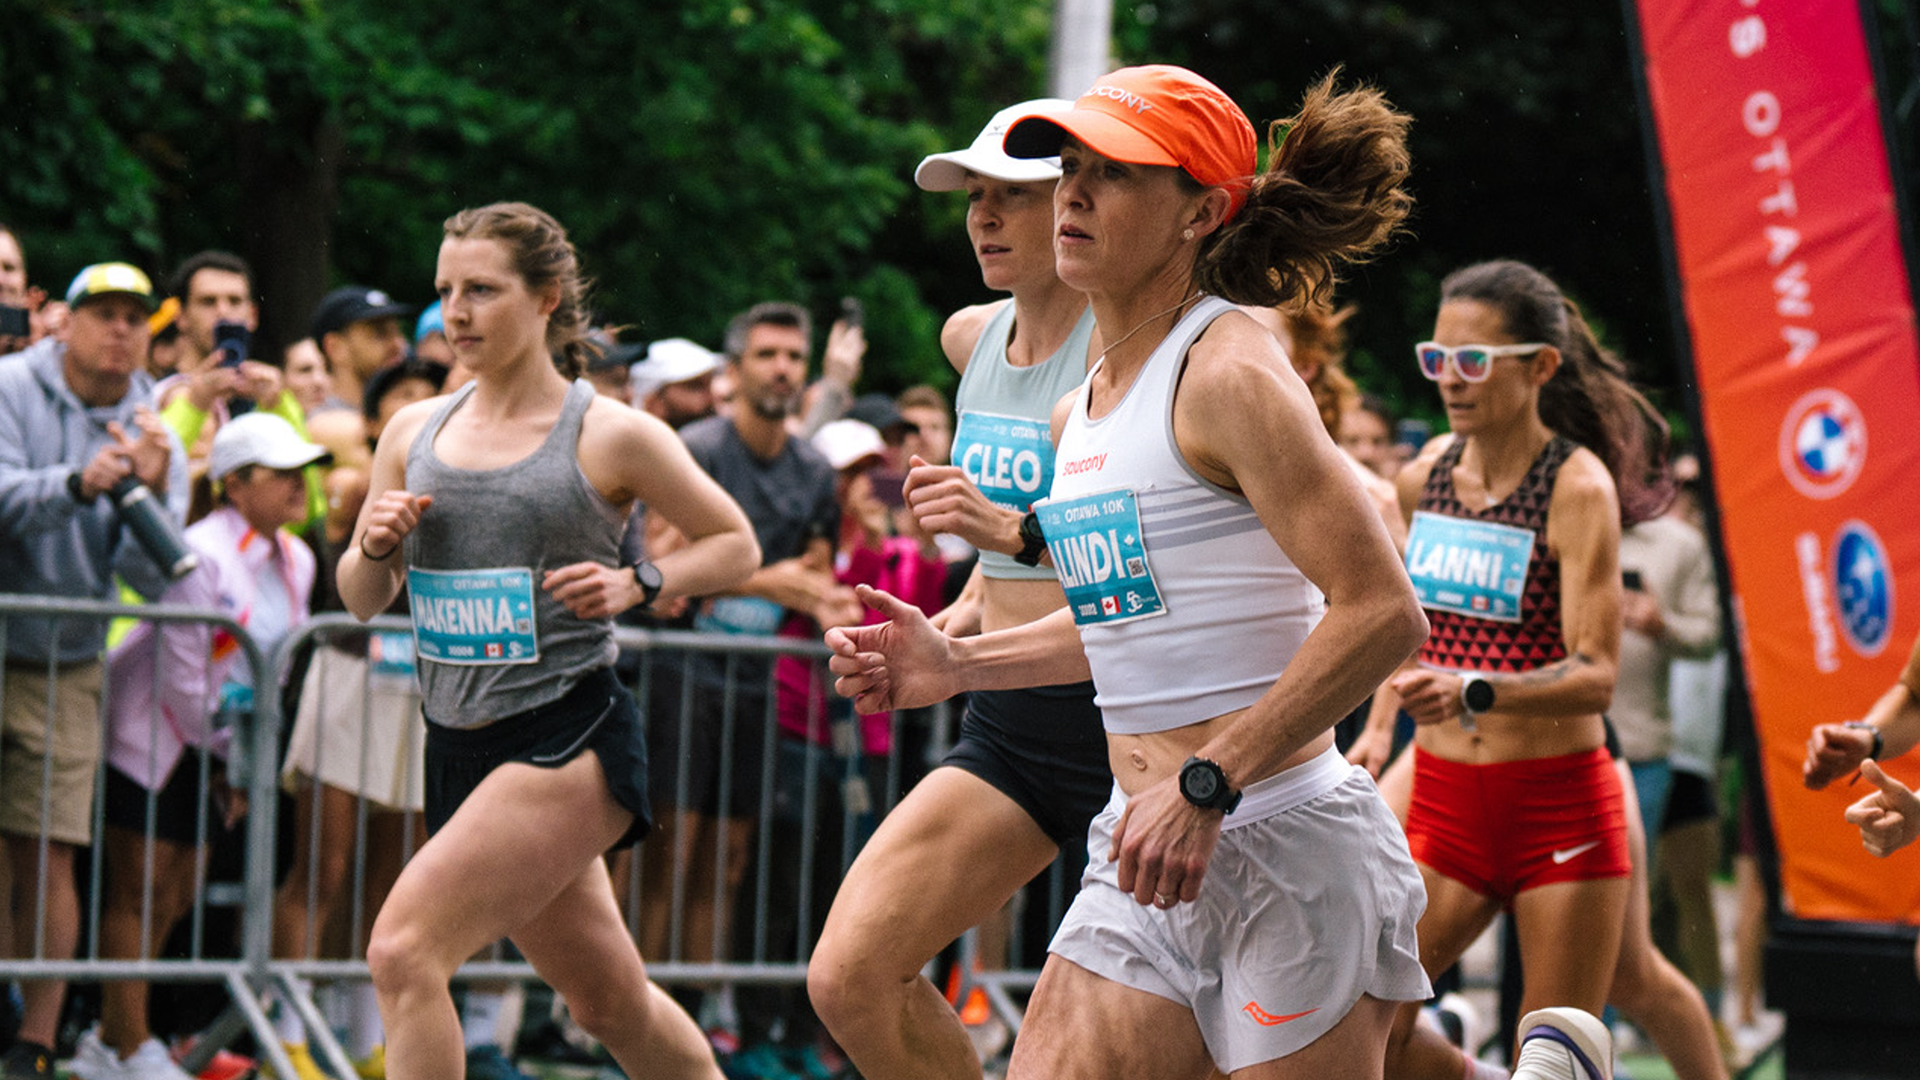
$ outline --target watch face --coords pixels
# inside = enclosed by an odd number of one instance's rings
[[[1219,793],[1220,779],[1211,769],[1199,766],[1193,766],[1185,770],[1181,777],[1182,790],[1190,800],[1203,803],[1212,800]]]
[[[1465,704],[1475,712],[1485,711],[1493,705],[1494,695],[1493,687],[1484,680],[1475,680],[1467,685],[1464,695]]]
[[[657,590],[661,588],[663,581],[663,577],[657,566],[649,562],[636,564],[634,570],[636,579],[646,590]]]

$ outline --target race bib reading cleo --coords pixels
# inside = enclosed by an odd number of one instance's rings
[[[1535,539],[1534,531],[1511,526],[1456,518],[1425,512],[1415,512],[1408,540],[1406,567],[1422,607],[1501,622],[1520,622],[1522,597]]]
[[[437,571],[412,568],[407,573],[417,658],[448,664],[528,664],[540,660],[535,632],[533,578],[530,568],[519,567],[452,571]]]
[[[1133,491],[1111,491],[1068,500],[1045,500],[1033,506],[1075,622],[1080,625],[1108,624],[1165,614],[1165,606],[1144,550],[1137,503]]]
[[[1053,472],[1054,448],[1047,423],[999,415],[969,412],[961,414],[954,438],[953,457],[968,478],[994,503],[1026,513],[1035,500],[1047,496]]]

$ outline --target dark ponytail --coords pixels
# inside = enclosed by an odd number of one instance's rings
[[[1308,91],[1296,116],[1270,124],[1268,168],[1253,178],[1245,206],[1232,221],[1205,239],[1194,274],[1197,287],[1241,304],[1272,307],[1308,301],[1329,302],[1339,268],[1368,259],[1399,231],[1414,202],[1404,185],[1411,166],[1406,141],[1410,117],[1395,110],[1376,88],[1336,91],[1337,68]]]
[[[1549,428],[1594,452],[1606,464],[1618,490],[1622,523],[1627,526],[1659,516],[1671,504],[1675,491],[1668,465],[1668,429],[1664,419],[1629,380],[1624,360],[1601,344],[1578,308],[1546,274],[1512,259],[1474,264],[1449,274],[1441,285],[1441,301],[1475,300],[1501,312],[1505,330],[1518,342],[1545,342],[1556,346],[1563,359],[1553,378],[1541,388],[1538,405],[1541,420]]]
[[[584,297],[591,283],[581,276],[577,254],[561,224],[549,214],[526,203],[506,202],[461,211],[444,222],[445,236],[451,239],[491,239],[507,247],[515,270],[530,289],[539,290],[551,285],[558,288],[559,302],[548,322],[546,344],[556,367],[568,378],[578,378],[602,349],[587,336],[587,316]]]

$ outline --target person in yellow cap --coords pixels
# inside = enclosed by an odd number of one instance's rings
[[[165,502],[176,523],[185,514],[186,462],[179,441],[150,409],[152,382],[144,369],[154,291],[146,274],[127,263],[101,263],[84,268],[64,296],[73,313],[65,340],[49,337],[0,361],[0,592],[98,600],[114,598],[116,575],[145,597],[157,597],[167,585],[167,573],[126,533],[112,502],[102,497],[125,481],[136,480]],[[80,918],[72,864],[74,850],[91,843],[94,781],[99,759],[103,622],[16,617],[7,621],[4,703],[0,708],[0,832],[12,869],[12,940],[1,943],[12,956],[72,957]],[[5,1080],[47,1075],[64,989],[60,981],[26,982],[19,1040],[0,1065]]]

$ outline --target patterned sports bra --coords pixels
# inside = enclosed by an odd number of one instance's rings
[[[1408,542],[1407,567],[1429,617],[1431,631],[1420,652],[1421,663],[1436,668],[1465,671],[1522,672],[1554,663],[1567,656],[1561,625],[1560,568],[1546,541],[1548,513],[1557,473],[1577,444],[1556,435],[1540,453],[1516,490],[1494,506],[1475,512],[1459,501],[1452,476],[1465,443],[1456,439],[1436,462],[1422,490]]]

